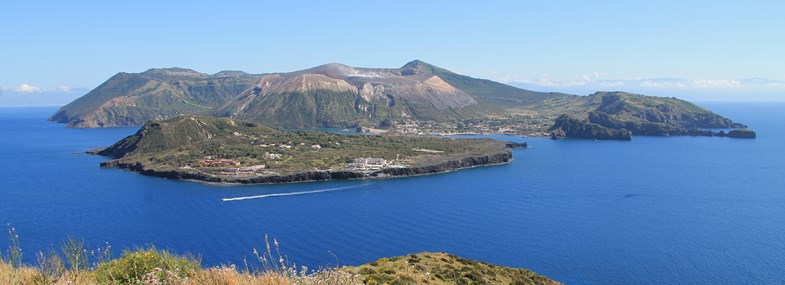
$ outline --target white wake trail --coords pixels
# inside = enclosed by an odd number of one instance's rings
[[[226,202],[229,201],[234,201],[254,199],[260,199],[265,198],[287,196],[304,195],[318,193],[337,191],[367,186],[373,183],[368,183],[359,185],[343,187],[334,188],[322,189],[307,191],[294,192],[284,193],[279,193],[267,194],[251,196],[240,197],[230,198],[222,198],[222,201]]]

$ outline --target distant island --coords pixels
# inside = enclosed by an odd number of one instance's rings
[[[442,134],[499,133],[515,135],[594,139],[628,140],[637,135],[662,136],[703,135],[722,135],[706,129],[740,129],[746,126],[681,99],[639,95],[623,92],[598,92],[585,96],[526,90],[488,80],[469,77],[415,59],[399,68],[359,68],[333,63],[288,73],[250,74],[239,71],[224,71],[213,74],[206,74],[183,68],[151,69],[141,73],[119,73],[82,97],[63,107],[50,117],[51,121],[63,123],[70,127],[89,127],[140,126],[150,120],[164,120],[183,115],[226,117],[262,124],[278,129],[335,127],[412,134]]]
[[[169,178],[228,184],[252,184],[281,183],[345,179],[358,179],[421,175],[445,172],[471,167],[508,163],[512,158],[512,149],[526,145],[490,139],[466,139],[403,135],[346,135],[317,131],[280,131],[258,124],[227,118],[180,116],[168,120],[148,122],[137,132],[106,148],[93,150],[91,153],[115,158],[100,164],[105,167],[113,167],[131,170],[147,175]]]

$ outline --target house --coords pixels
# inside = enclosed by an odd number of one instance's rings
[[[378,170],[387,167],[387,161],[382,158],[375,158],[367,157],[365,158],[361,157],[359,158],[355,158],[352,163],[349,163],[349,168],[353,169],[368,170]]]
[[[265,152],[264,154],[264,158],[273,160],[282,158],[282,155],[280,154]]]
[[[264,165],[256,165],[248,167],[243,167],[239,168],[239,171],[244,172],[251,172],[263,169],[267,166]]]

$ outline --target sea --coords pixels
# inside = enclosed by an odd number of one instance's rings
[[[84,154],[85,150],[108,146],[139,128],[73,129],[46,120],[57,108],[0,108],[0,222],[13,228],[18,235],[25,261],[34,264],[36,252],[56,248],[68,237],[82,238],[91,249],[110,243],[116,257],[124,250],[150,246],[199,257],[204,266],[258,264],[252,251],[265,249],[265,236],[279,244],[279,250],[291,263],[312,268],[363,264],[380,258],[420,252],[445,252],[500,265],[526,268],[568,284],[785,284],[785,103],[700,103],[707,108],[746,124],[758,132],[757,140],[710,137],[636,137],[631,141],[554,140],[513,136],[490,136],[499,139],[528,143],[531,148],[514,150],[512,163],[427,176],[379,180],[315,182],[283,185],[221,186],[143,176],[133,172],[98,167],[108,158]],[[11,242],[2,234],[0,250],[6,250]]]

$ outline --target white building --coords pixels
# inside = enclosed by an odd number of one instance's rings
[[[378,170],[383,168],[387,166],[387,161],[382,158],[375,158],[367,157],[365,158],[361,157],[359,158],[355,158],[353,162],[349,164],[349,168],[355,169],[366,170]]]

